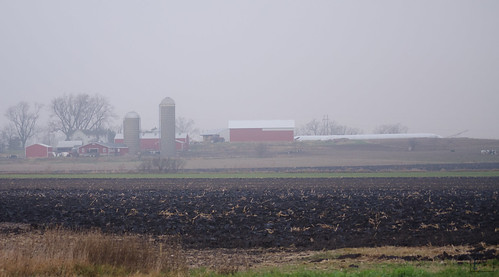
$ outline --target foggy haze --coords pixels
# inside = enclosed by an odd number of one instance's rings
[[[158,105],[166,96],[175,99],[177,116],[193,119],[198,129],[227,128],[228,120],[294,119],[298,127],[315,118],[320,120],[325,115],[341,124],[369,133],[380,124],[401,123],[409,128],[409,132],[434,133],[445,137],[468,129],[462,136],[499,139],[499,0],[472,1],[225,1],[0,1],[0,128],[9,123],[4,115],[7,108],[21,101],[37,102],[45,105],[44,115],[53,98],[67,94],[100,94],[109,100],[119,118],[114,123],[119,125],[127,111],[140,113],[142,129],[148,129],[159,125]]]

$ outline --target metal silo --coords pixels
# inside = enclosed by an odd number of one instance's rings
[[[130,154],[134,155],[140,152],[140,117],[138,113],[132,111],[126,114],[124,118],[123,124],[123,128],[124,144],[128,146]]]
[[[160,149],[161,157],[173,157],[176,155],[175,134],[175,103],[173,99],[167,97],[162,100],[159,106],[160,122]]]

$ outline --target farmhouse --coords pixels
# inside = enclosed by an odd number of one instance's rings
[[[287,141],[294,141],[294,132],[295,124],[294,120],[231,120],[228,125],[229,129],[230,142],[242,142]]]
[[[124,155],[128,153],[128,147],[123,144],[110,143],[96,142],[92,142],[78,148],[77,152],[79,156],[120,156]]]
[[[47,145],[39,143],[38,143],[25,147],[25,154],[26,158],[42,158],[53,157],[54,155],[52,146]]]

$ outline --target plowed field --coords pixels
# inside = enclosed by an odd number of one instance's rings
[[[43,228],[47,226],[61,226],[74,229],[98,228],[111,233],[136,233],[154,235],[179,234],[186,248],[215,248],[294,247],[306,249],[334,249],[338,248],[393,245],[397,246],[454,245],[472,244],[482,242],[493,245],[499,244],[499,177],[484,178],[329,178],[307,179],[303,178],[221,179],[0,179],[0,222],[27,223],[36,228]]]

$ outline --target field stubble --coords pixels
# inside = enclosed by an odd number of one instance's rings
[[[64,275],[65,271],[91,275],[95,270],[117,276],[137,271],[153,274],[166,271],[179,275],[185,274],[189,268],[205,267],[221,273],[231,273],[250,268],[289,265],[323,269],[362,268],[381,263],[423,263],[431,261],[461,260],[464,264],[474,259],[497,259],[497,246],[499,242],[498,209],[498,177],[469,178],[455,177],[451,178],[338,178],[188,179],[0,179],[0,212],[3,272],[16,272],[20,275],[30,275],[29,270],[47,275]]]
[[[369,248],[346,248],[324,251],[275,248],[233,249],[183,249],[176,237],[153,238],[149,236],[135,235],[116,236],[95,231],[76,232],[60,229],[33,230],[29,225],[1,223],[0,232],[0,276],[131,276],[205,276],[211,272],[223,275],[230,275],[238,272],[253,271],[257,276],[259,272],[267,272],[275,270],[294,272],[298,269],[304,269],[321,272],[336,271],[369,270],[384,266],[393,267],[410,265],[416,267],[423,268],[429,272],[438,272],[448,267],[454,267],[460,264],[471,267],[475,261],[474,256],[489,252],[489,257],[478,258],[482,271],[496,270],[490,264],[486,265],[485,261],[497,255],[497,247],[483,244],[454,246],[440,246],[400,247],[388,246]],[[209,270],[204,273],[196,274],[200,269]]]

